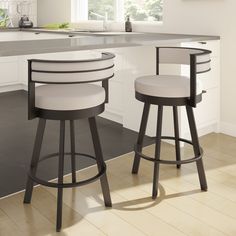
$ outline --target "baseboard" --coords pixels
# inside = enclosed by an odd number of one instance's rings
[[[217,123],[218,124],[215,120],[215,122],[209,123],[205,125],[201,126],[198,126],[198,133],[199,137],[200,137],[213,132],[218,133],[219,131]]]
[[[236,137],[236,125],[224,122],[221,122],[220,125],[220,133],[221,133],[235,137]]]
[[[14,91],[25,89],[25,88],[23,84],[16,84],[12,85],[0,86],[0,93],[2,93]]]
[[[100,116],[107,119],[111,120],[118,123],[123,124],[123,117],[119,114],[118,114],[111,112],[105,110],[102,114],[98,115]]]

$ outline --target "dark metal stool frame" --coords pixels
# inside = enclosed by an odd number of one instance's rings
[[[202,159],[203,151],[200,146],[194,116],[193,109],[202,99],[202,95],[205,91],[200,94],[196,94],[197,89],[196,84],[197,74],[204,73],[210,71],[210,67],[198,70],[198,66],[210,64],[210,59],[202,60],[201,62],[197,62],[197,58],[209,55],[211,51],[202,49],[190,48],[162,47],[156,47],[156,74],[159,75],[159,64],[161,64],[159,57],[159,50],[166,49],[193,50],[197,52],[189,54],[190,66],[190,97],[177,98],[159,97],[149,96],[136,91],[135,96],[137,100],[144,102],[144,106],[140,128],[137,142],[134,149],[135,155],[132,170],[132,174],[138,174],[141,158],[154,162],[153,186],[152,193],[152,198],[155,199],[158,194],[159,170],[160,164],[176,164],[178,169],[183,164],[188,164],[186,163],[196,162],[200,182],[201,190],[207,191],[207,183]],[[158,109],[156,133],[156,142],[154,159],[142,153],[143,143],[146,130],[149,112],[151,104],[158,105]],[[161,136],[162,128],[163,106],[173,106],[174,132],[175,137],[167,136]],[[179,136],[178,111],[176,107],[185,105],[190,129],[192,141],[181,138]],[[176,161],[160,159],[161,141],[163,139],[175,140]],[[192,145],[194,152],[194,157],[186,160],[181,160],[180,145],[180,141]]]
[[[32,72],[43,73],[67,74],[74,73],[80,73],[95,72],[99,70],[64,71],[60,71],[32,70],[32,62],[45,63],[58,63],[59,68],[61,63],[77,63],[102,61],[109,60],[115,57],[112,53],[102,53],[102,58],[90,60],[70,61],[37,60],[35,59],[28,60],[28,119],[30,120],[39,117],[39,121],[34,146],[30,169],[28,175],[28,177],[24,199],[24,203],[30,203],[32,196],[34,182],[50,187],[57,188],[58,190],[57,205],[57,216],[56,229],[59,233],[61,229],[62,221],[62,206],[63,188],[70,188],[85,185],[100,179],[103,196],[106,207],[111,207],[112,205],[107,177],[106,174],[106,165],[104,161],[99,138],[95,116],[96,116],[104,111],[105,105],[108,101],[108,88],[109,86],[108,81],[115,75],[113,74],[106,78],[98,79],[100,80],[87,81],[87,83],[101,81],[106,93],[106,97],[105,102],[95,107],[88,108],[86,109],[66,111],[49,110],[35,107],[35,83],[56,84],[86,83],[86,81],[72,82],[45,82],[32,80]],[[75,141],[74,120],[88,117],[95,153],[95,157],[87,154],[75,152]],[[54,153],[43,157],[39,161],[43,137],[46,124],[46,120],[60,120],[60,130],[59,153]],[[52,183],[36,177],[36,173],[39,162],[59,155],[58,170],[58,183]],[[98,169],[98,173],[94,176],[82,181],[76,182],[76,163],[75,156],[81,155],[96,160]],[[71,155],[72,183],[63,183],[64,161],[64,155]],[[64,148],[65,140],[65,121],[70,120],[70,130],[71,152],[66,154]],[[114,64],[109,67],[104,68],[100,68],[99,71],[109,69],[114,67]]]

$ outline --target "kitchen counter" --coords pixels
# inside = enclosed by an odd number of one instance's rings
[[[56,30],[34,29],[21,30],[17,29],[7,30],[0,31],[0,70],[3,76],[0,79],[0,92],[19,90],[27,90],[28,84],[28,64],[27,60],[30,58],[63,60],[82,60],[86,58],[93,58],[101,55],[101,51],[107,51],[115,54],[115,75],[109,84],[109,102],[106,106],[106,111],[101,115],[106,118],[122,124],[126,128],[136,131],[139,131],[140,120],[136,117],[141,117],[142,113],[143,105],[135,99],[134,88],[134,82],[137,77],[148,75],[154,75],[156,72],[156,55],[155,46],[177,46],[208,49],[212,51],[211,59],[212,69],[207,75],[199,75],[203,88],[208,92],[204,95],[204,99],[195,112],[198,129],[198,133],[202,135],[212,132],[218,132],[219,122],[220,68],[220,41],[218,36],[170,34],[131,32],[133,33],[119,32],[75,32],[63,30]],[[189,72],[188,66],[171,66],[165,65],[162,69],[162,74],[174,74],[188,76]],[[150,115],[146,134],[149,136],[155,136],[156,119],[156,110],[153,106],[150,110]],[[186,117],[182,108],[180,114],[180,136],[187,139],[189,136]],[[163,135],[167,136],[171,135],[170,129],[172,126],[172,110],[166,109],[165,124],[163,127]]]
[[[221,38],[218,36],[195,35],[175,34],[147,33],[128,34],[111,34],[105,35],[97,33],[83,32],[73,32],[48,30],[36,29],[26,29],[22,30],[18,29],[6,29],[0,31],[0,56],[12,56],[34,54],[45,53],[62,52],[71,51],[86,50],[108,48],[130,47],[135,46],[154,45],[152,46],[175,44],[186,42],[200,41],[211,40],[217,40]],[[24,37],[17,40],[8,40],[6,36],[6,40],[1,40],[1,34],[7,34],[13,32],[15,33],[19,31],[25,35],[28,36],[27,34],[34,36],[34,39],[30,39],[30,37]],[[43,33],[52,35],[50,39],[42,39],[39,35]],[[62,36],[64,37],[58,38],[58,34],[64,35]]]

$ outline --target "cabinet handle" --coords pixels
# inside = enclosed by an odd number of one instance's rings
[[[205,44],[204,45],[208,43],[206,42],[202,42],[204,41],[200,42],[197,43],[201,44]]]

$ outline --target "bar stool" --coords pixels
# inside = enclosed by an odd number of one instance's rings
[[[201,87],[200,81],[197,80],[197,74],[204,73],[210,71],[210,51],[202,49],[175,47],[156,47],[156,75],[150,76],[145,76],[137,78],[135,82],[135,95],[136,99],[144,103],[144,106],[141,123],[137,142],[135,146],[135,154],[132,171],[133,174],[137,174],[139,169],[140,161],[140,157],[154,163],[152,198],[155,199],[158,194],[159,170],[160,164],[176,164],[178,169],[183,164],[194,162],[196,162],[201,189],[207,192],[207,183],[202,159],[203,151],[199,144],[193,109],[202,99],[202,93],[204,92]],[[157,125],[156,129],[155,150],[154,158],[142,153],[143,144],[148,118],[151,103],[158,106]],[[174,137],[168,136],[161,136],[162,126],[163,106],[173,106],[174,130]],[[159,72],[161,64],[184,64],[190,66],[190,76],[188,77],[177,75],[160,75]],[[178,106],[185,106],[186,108],[191,136],[192,141],[179,137],[178,112]],[[161,143],[161,139],[175,140],[176,160],[165,160],[160,158]],[[187,143],[193,146],[194,153],[194,157],[185,160],[181,160],[180,149],[180,141]]]
[[[67,188],[85,185],[100,179],[105,206],[111,207],[112,205],[106,171],[106,166],[104,161],[99,138],[95,117],[104,111],[105,106],[105,102],[108,102],[108,81],[114,76],[113,69],[114,65],[113,61],[114,55],[110,53],[102,53],[100,58],[85,60],[64,61],[60,60],[43,60],[33,59],[28,61],[28,117],[30,120],[38,117],[39,121],[37,131],[33,152],[26,188],[24,199],[24,203],[30,203],[32,195],[33,187],[34,182],[40,184],[58,189],[57,198],[57,216],[56,229],[59,233],[62,223],[62,208],[63,188]],[[74,120],[88,118],[94,148],[95,156],[75,152],[75,141]],[[46,120],[56,120],[60,121],[60,130],[59,153],[53,153],[39,159],[46,122]],[[55,156],[59,156],[58,167],[58,183],[49,182],[36,176],[37,169],[39,162]],[[76,177],[76,162],[75,158],[81,155],[96,160],[98,172],[95,176],[77,182]],[[63,183],[64,161],[64,155],[71,155],[72,183]],[[67,119],[70,123],[71,152],[66,154],[64,148],[65,142],[65,122]],[[102,81],[102,86],[91,83]],[[35,86],[36,83],[45,84],[40,86]]]

